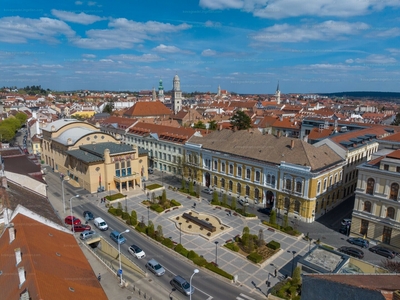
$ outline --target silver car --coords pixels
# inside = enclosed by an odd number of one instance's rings
[[[161,276],[165,274],[165,270],[155,259],[151,259],[146,263],[145,267],[157,276]]]

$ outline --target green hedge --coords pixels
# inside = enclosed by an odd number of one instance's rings
[[[146,188],[148,190],[153,190],[159,188],[163,187],[162,186],[158,184],[150,184],[152,185],[147,185]]]
[[[191,250],[188,252],[187,258],[190,258],[188,259],[193,260],[195,258],[199,257],[199,256],[195,251]]]
[[[145,233],[146,233],[147,226],[141,226],[140,222],[138,225],[136,225],[135,229],[140,232]]]
[[[170,203],[172,207],[176,206],[180,206],[181,204],[177,201],[173,199],[170,201]]]
[[[109,206],[108,212],[113,215],[116,216],[116,208],[115,208],[111,206],[110,208]]]
[[[122,218],[123,220],[127,220],[131,218],[129,217],[131,217],[129,213],[125,212],[122,213]]]
[[[118,216],[122,216],[122,211],[123,213],[122,209],[118,208],[115,209],[115,214]]]
[[[164,240],[162,242],[163,245],[167,247],[172,249],[174,246],[174,244],[172,240],[168,238],[164,238]]]
[[[258,254],[257,252],[253,252],[251,253],[247,256],[247,260],[248,259],[253,262],[256,263],[257,263],[261,262],[263,258],[262,255]]]
[[[202,267],[206,265],[207,264],[207,260],[203,257],[199,257],[201,256],[197,257],[196,257],[191,260],[197,265]]]
[[[233,251],[238,252],[239,250],[239,246],[232,242],[225,244],[224,246],[229,249]]]
[[[233,279],[233,275],[230,274],[219,268],[213,264],[212,263],[208,263],[204,266],[208,269],[222,276],[231,280]]]
[[[107,200],[112,201],[123,198],[126,196],[120,193],[116,193],[118,194],[115,194],[108,196],[105,197]]]
[[[280,249],[280,243],[275,241],[270,241],[267,245],[267,247],[273,250],[277,250]]]
[[[158,204],[151,204],[150,206],[150,210],[151,209],[159,213],[163,212],[164,211],[163,207],[162,207]]]

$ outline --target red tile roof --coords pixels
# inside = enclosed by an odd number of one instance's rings
[[[129,118],[136,117],[143,117],[162,116],[171,115],[172,111],[165,106],[162,102],[158,101],[153,101],[151,102],[138,102],[134,104],[131,108],[124,112],[124,116]]]

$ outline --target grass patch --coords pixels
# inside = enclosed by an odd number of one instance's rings
[[[235,245],[237,244],[233,242],[231,242],[224,245],[224,246],[229,249],[235,252],[238,252],[239,250],[239,246]]]
[[[162,188],[162,185],[156,184],[150,184],[152,185],[148,185],[147,184],[146,189],[150,190],[159,189],[157,188]]]
[[[281,226],[277,224],[273,224],[269,223],[266,221],[262,221],[262,225],[263,224],[270,227],[281,231],[285,233],[296,237],[301,235],[301,232],[298,231],[294,229],[290,226],[286,227],[286,228]]]
[[[123,198],[126,196],[120,193],[118,193],[116,194],[110,195],[105,197],[107,200],[112,201]]]

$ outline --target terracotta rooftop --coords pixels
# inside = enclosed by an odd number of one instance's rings
[[[399,159],[400,159],[400,149],[398,150],[396,150],[385,156],[388,158]]]
[[[129,118],[136,117],[145,117],[158,116],[171,115],[172,111],[167,108],[162,102],[158,101],[152,101],[150,102],[138,102],[134,104],[131,108],[124,112],[124,116]]]

